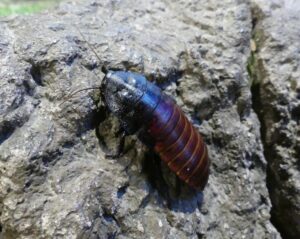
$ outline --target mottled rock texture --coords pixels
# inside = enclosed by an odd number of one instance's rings
[[[257,46],[257,50],[253,55],[253,73],[255,100],[254,98],[255,105],[262,122],[262,134],[265,147],[265,156],[268,162],[268,176],[267,181],[271,199],[273,206],[272,211],[272,221],[282,234],[284,238],[300,238],[300,14],[300,5],[299,1],[289,0],[285,1],[256,1],[253,7],[254,29],[253,36]]]
[[[257,68],[249,75],[247,71],[248,60],[251,55],[250,42],[253,32],[253,9],[260,9],[259,3],[253,4],[247,1],[235,0],[144,1],[140,0],[108,1],[89,1],[63,3],[55,12],[32,16],[1,19],[0,27],[0,226],[3,238],[185,238],[282,238],[270,221],[271,204],[266,181],[267,158],[264,154],[259,120],[252,106],[252,100],[260,94],[251,97],[251,82],[258,73]],[[107,159],[104,154],[114,148],[118,140],[115,135],[119,122],[107,112],[97,90],[80,92],[77,96],[62,104],[67,94],[81,88],[98,86],[104,75],[100,70],[103,65],[109,68],[141,72],[172,95],[198,128],[207,142],[212,163],[210,180],[204,192],[196,192],[177,180],[173,173],[146,147],[133,136],[127,138],[125,155],[116,160]],[[288,131],[277,131],[289,134],[286,138],[294,147],[288,147],[275,139],[275,144],[299,152],[294,132],[289,133],[299,121],[296,104],[300,94],[295,91],[295,96],[290,96],[288,90],[277,94],[289,103],[280,108],[290,113],[287,119],[280,117]],[[265,44],[265,51],[259,52],[261,58],[268,57],[273,63],[273,68],[265,68],[271,84],[276,85],[276,73],[272,69],[280,71],[271,55],[272,47]],[[273,125],[275,119],[270,118],[280,98],[266,96],[266,103],[261,105],[271,104],[269,114],[263,114],[264,122]],[[276,188],[282,184],[279,177],[270,193],[280,198],[287,193],[292,196],[287,185],[276,194]],[[286,161],[291,159],[283,150],[276,152],[276,159]],[[276,174],[280,162],[274,160],[273,174]],[[266,94],[267,84],[262,82],[259,89]],[[290,87],[299,87],[294,80],[290,80]],[[259,18],[261,29],[265,30],[263,19]],[[297,78],[296,67],[290,77]],[[89,44],[94,48],[100,59],[95,56]],[[290,172],[299,173],[299,168],[295,167]],[[273,142],[273,135],[265,144]],[[289,102],[290,97],[294,97],[295,103]],[[285,89],[283,76],[281,89]],[[293,104],[296,110],[290,111]]]

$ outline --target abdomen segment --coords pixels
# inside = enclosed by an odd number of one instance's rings
[[[209,169],[209,164],[210,164],[208,156],[207,148],[201,136],[177,105],[167,96],[163,95],[161,100],[153,112],[153,116],[149,127],[148,132],[154,141],[154,149],[159,155],[161,159],[165,161],[172,171],[177,174],[179,178],[191,186],[195,188],[203,189],[208,181]]]

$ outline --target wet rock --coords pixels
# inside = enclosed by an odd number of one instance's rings
[[[270,222],[270,202],[266,184],[266,162],[263,152],[258,118],[252,109],[250,83],[246,67],[250,49],[252,25],[251,6],[243,1],[236,0],[216,1],[128,1],[86,1],[62,4],[55,12],[33,16],[2,19],[0,24],[1,104],[0,133],[1,137],[0,158],[0,220],[3,238],[280,238],[279,234]],[[84,91],[63,104],[66,95],[81,88],[98,86],[103,76],[102,67],[141,72],[151,80],[155,81],[171,94],[199,129],[208,145],[210,157],[212,161],[209,183],[204,192],[196,192],[177,180],[173,173],[148,149],[133,136],[126,141],[126,154],[118,160],[105,158],[105,153],[114,148],[117,141],[115,134],[118,124],[117,120],[104,109],[98,91]],[[89,45],[97,52],[98,59]]]

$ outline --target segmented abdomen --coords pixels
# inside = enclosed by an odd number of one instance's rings
[[[209,174],[209,167],[210,163],[208,157],[207,148],[202,138],[198,132],[193,126],[178,106],[166,95],[163,94],[153,113],[148,132],[154,140],[154,149],[159,155],[161,159],[165,161],[172,171],[176,173],[179,177],[181,179],[191,186],[195,188],[203,189],[207,182]]]

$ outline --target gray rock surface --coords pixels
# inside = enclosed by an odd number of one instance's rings
[[[282,238],[270,221],[271,205],[266,183],[267,162],[264,155],[260,131],[260,123],[253,109],[250,87],[252,79],[248,76],[247,69],[252,31],[252,6],[249,2],[237,0],[141,1],[89,1],[62,4],[56,12],[33,16],[2,19],[0,23],[0,182],[0,226],[3,238],[189,238]],[[199,129],[207,142],[212,163],[209,183],[204,192],[195,192],[177,180],[164,164],[133,136],[126,141],[126,154],[118,160],[106,159],[104,153],[114,148],[118,140],[114,135],[118,125],[117,120],[106,112],[101,103],[98,91],[85,91],[62,105],[65,96],[74,90],[99,85],[103,76],[101,65],[111,68],[141,72],[164,88],[167,93],[171,94]],[[76,28],[80,30],[99,55],[98,60]],[[295,140],[294,133],[289,139]]]
[[[254,74],[255,88],[258,94],[256,101],[257,108],[263,123],[263,136],[265,147],[265,155],[268,162],[268,177],[267,181],[271,199],[273,205],[272,212],[272,220],[285,238],[300,238],[300,117],[300,14],[300,5],[299,1],[287,0],[285,1],[256,1],[254,7],[254,16],[256,20],[254,31],[254,38],[257,43],[257,52],[253,55],[255,68]]]

